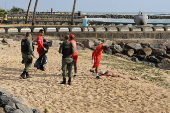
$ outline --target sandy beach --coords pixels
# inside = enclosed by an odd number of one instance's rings
[[[30,74],[33,78],[25,79],[20,79],[20,75],[24,69],[24,65],[20,63],[22,59],[20,47],[20,42],[15,41],[14,43],[10,44],[10,46],[6,45],[0,45],[0,80],[0,87],[5,89],[16,97],[24,99],[27,106],[39,109],[42,113],[46,107],[50,110],[50,113],[119,113],[123,112],[128,113],[166,113],[170,112],[170,71],[149,67],[136,63],[114,56],[110,55],[110,56],[103,54],[99,70],[102,71],[112,70],[112,71],[120,73],[126,76],[139,77],[140,81],[111,77],[103,77],[99,80],[94,77],[96,76],[92,74],[88,71],[92,68],[91,59],[92,50],[78,50],[78,73],[77,77],[73,77],[72,85],[63,85],[59,84],[62,80],[61,62],[62,56],[58,52],[59,47],[50,47],[48,54],[47,52],[48,62],[46,66],[46,71],[42,71],[38,70],[32,66],[30,70]],[[34,52],[36,57],[38,57],[38,52],[37,54],[36,48]],[[35,62],[36,58],[32,61]]]

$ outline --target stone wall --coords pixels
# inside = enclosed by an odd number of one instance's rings
[[[166,31],[148,31],[144,32],[140,31],[131,31],[129,32],[46,32],[44,37],[48,39],[49,40],[63,40],[63,37],[67,34],[74,34],[76,38],[77,41],[82,42],[84,40],[90,40],[95,38],[102,39],[106,39],[114,41],[119,42],[122,40],[129,41],[127,40],[132,41],[148,40],[152,41],[150,40],[168,40],[170,36],[170,32]],[[0,33],[0,38],[11,38],[15,40],[21,40],[24,36],[25,38],[25,33],[7,33],[9,34]],[[34,39],[38,36],[38,33],[33,32],[32,35]]]

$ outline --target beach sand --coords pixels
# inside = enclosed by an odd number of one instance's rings
[[[78,73],[77,77],[73,77],[72,81],[72,85],[64,85],[58,84],[62,81],[61,60],[62,56],[58,52],[58,47],[50,47],[48,54],[47,52],[48,62],[46,66],[46,71],[41,71],[34,68],[33,65],[29,72],[32,78],[26,79],[20,79],[20,75],[24,69],[24,65],[21,62],[22,58],[20,50],[20,42],[15,42],[9,45],[0,45],[0,83],[0,87],[5,89],[16,97],[21,98],[25,100],[24,104],[30,107],[39,109],[42,113],[46,107],[50,110],[50,113],[115,113],[119,113],[123,112],[128,113],[146,113],[151,112],[158,113],[162,112],[166,113],[170,112],[170,89],[169,85],[170,81],[169,71],[163,70],[156,68],[138,68],[134,67],[135,65],[138,67],[142,66],[115,56],[114,57],[105,55],[103,53],[99,70],[102,71],[112,70],[112,71],[120,73],[127,76],[138,77],[140,78],[140,81],[111,77],[103,77],[99,80],[95,79],[95,75],[91,74],[88,70],[92,68],[91,59],[91,55],[92,51],[88,50],[79,50],[78,53],[79,54],[78,61]],[[152,78],[162,76],[160,80],[155,81],[149,78],[148,75]],[[36,48],[34,52],[36,57],[38,57],[38,52],[37,54]],[[163,79],[166,84],[159,82]],[[126,66],[127,63],[131,66]],[[32,61],[35,62],[36,58]],[[145,80],[144,77],[148,77]]]

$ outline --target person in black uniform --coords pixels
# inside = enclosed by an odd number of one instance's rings
[[[27,32],[26,34],[26,38],[22,39],[21,44],[21,50],[23,61],[21,62],[25,64],[25,67],[23,73],[20,75],[23,79],[30,78],[29,74],[28,73],[30,66],[31,68],[33,57],[32,59],[32,55],[35,59],[36,58],[33,51],[32,41],[30,40],[31,34]],[[26,78],[25,76],[26,74]]]
[[[66,84],[66,80],[67,70],[68,68],[68,75],[69,77],[68,84],[71,85],[72,71],[73,61],[72,54],[75,53],[75,50],[72,44],[72,43],[69,42],[69,35],[66,35],[64,39],[66,40],[61,44],[59,49],[59,53],[62,53],[63,57],[62,55],[62,68],[63,74],[62,72],[63,78],[63,82],[62,80],[61,84]]]

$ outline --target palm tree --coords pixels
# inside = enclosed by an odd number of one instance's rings
[[[30,0],[28,7],[27,13],[26,16],[25,24],[29,23],[28,22],[28,17],[30,8],[32,1],[33,0]]]
[[[73,8],[72,12],[71,25],[74,25],[74,16],[76,3],[76,0],[74,0]]]
[[[37,5],[38,4],[38,0],[36,0],[34,8],[33,18],[32,21],[32,25],[36,24],[35,23],[35,17]]]

